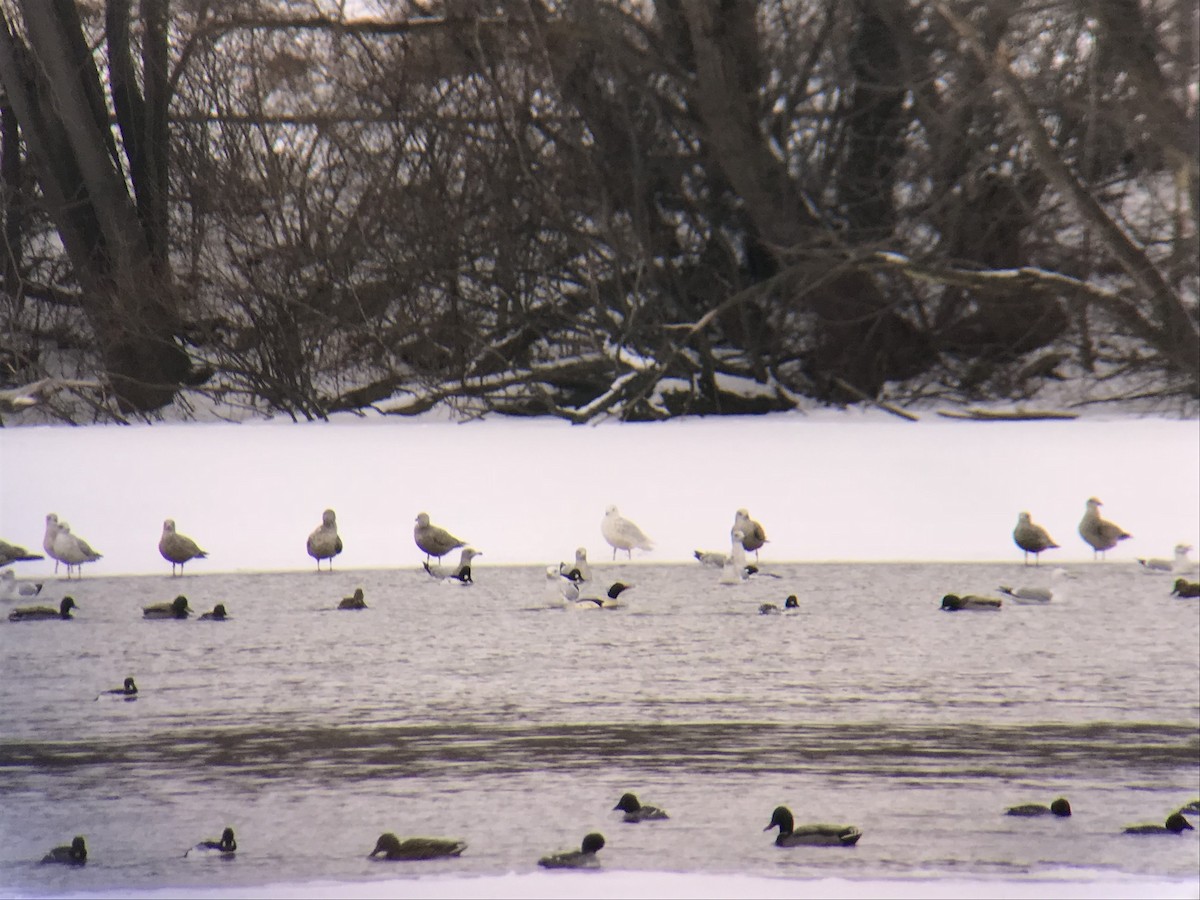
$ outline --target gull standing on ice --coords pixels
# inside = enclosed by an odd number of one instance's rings
[[[321,572],[321,559],[329,559],[329,569],[331,573],[333,557],[341,553],[343,549],[343,544],[337,532],[336,515],[333,509],[326,509],[322,516],[322,524],[310,534],[307,540],[307,553],[317,561],[317,571]]]
[[[1190,571],[1193,565],[1188,555],[1193,548],[1189,545],[1179,544],[1174,547],[1174,560],[1156,558],[1146,559],[1138,558],[1138,563],[1147,571],[1170,573],[1178,573]]]
[[[724,563],[718,583],[725,585],[739,584],[745,582],[748,576],[744,544],[745,533],[739,528],[735,527],[731,535],[731,553]]]
[[[1013,539],[1016,544],[1024,553],[1025,564],[1028,565],[1028,554],[1033,553],[1035,557],[1035,566],[1039,561],[1039,554],[1045,550],[1060,547],[1049,535],[1044,528],[1032,522],[1029,512],[1019,512],[1018,522],[1013,532]]]
[[[176,575],[174,566],[179,565],[179,574],[182,575],[184,564],[194,558],[203,559],[207,557],[207,553],[198,546],[195,541],[188,537],[177,533],[174,519],[166,519],[163,524],[163,529],[158,548],[161,555],[172,564],[172,576]]]
[[[1114,523],[1100,518],[1099,507],[1103,504],[1096,497],[1087,499],[1087,508],[1078,528],[1079,534],[1093,549],[1093,559],[1099,551],[1103,560],[1105,552],[1115,546],[1120,541],[1132,536]]]
[[[742,532],[741,544],[745,551],[754,553],[758,562],[758,551],[767,541],[764,530],[760,523],[751,519],[747,510],[743,508],[736,511],[734,524],[731,529],[731,535],[734,530],[738,530]]]
[[[0,567],[2,567],[18,561],[31,561],[43,559],[44,555],[32,554],[22,546],[14,545],[0,539]]]
[[[103,557],[97,552],[83,539],[71,533],[69,523],[59,522],[55,516],[54,526],[56,530],[49,555],[67,566],[67,577],[70,578],[72,567],[82,577],[81,567],[83,563],[95,561]],[[47,531],[52,526],[48,515],[47,520]]]
[[[616,505],[609,505],[601,524],[603,538],[613,547],[613,558],[615,562],[617,550],[624,550],[630,559],[632,558],[632,549],[652,550],[654,546],[652,540],[646,536],[636,524],[620,515]]]
[[[431,524],[429,514],[422,512],[417,515],[414,530],[414,539],[419,549],[426,553],[426,563],[430,557],[436,557],[440,562],[440,558],[452,550],[466,546],[466,542],[454,536],[444,529]]]

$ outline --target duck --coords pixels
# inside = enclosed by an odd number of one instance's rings
[[[639,549],[649,551],[654,548],[654,542],[632,521],[620,515],[617,505],[610,505],[606,509],[601,525],[602,536],[613,549],[613,558],[615,562],[618,550],[624,550],[630,560],[632,557],[632,549]]]
[[[339,603],[338,610],[359,610],[368,608],[364,598],[365,596],[362,588],[356,588],[352,597],[344,597]]]
[[[763,603],[759,605],[758,611],[760,615],[768,615],[780,613],[780,609],[776,604],[770,603]]]
[[[43,588],[43,582],[26,582],[17,580],[12,570],[6,569],[0,573],[0,600],[27,600],[37,596]]]
[[[65,596],[60,603],[59,609],[55,610],[51,607],[22,607],[12,610],[8,617],[10,621],[45,620],[57,619],[72,620],[71,610],[80,608],[71,596]]]
[[[42,858],[41,863],[55,863],[73,865],[84,865],[87,860],[87,850],[84,836],[75,836],[69,846],[59,846],[52,849]]]
[[[124,679],[124,683],[122,688],[116,688],[103,691],[95,698],[98,700],[106,696],[119,698],[129,700],[137,699],[138,691],[134,678],[130,676]]]
[[[1060,547],[1049,535],[1043,527],[1032,522],[1030,513],[1023,511],[1018,514],[1018,521],[1013,532],[1013,539],[1016,544],[1024,553],[1024,561],[1027,566],[1030,552],[1034,555],[1035,565],[1039,562],[1040,553],[1048,549],[1056,549]]]
[[[234,831],[231,827],[225,827],[219,840],[203,840],[185,852],[184,856],[188,857],[194,854],[199,855],[219,856],[220,858],[229,859],[234,857],[237,847]]]
[[[441,527],[431,524],[430,516],[424,512],[417,514],[414,530],[414,540],[420,550],[426,553],[426,563],[431,557],[435,557],[439,560],[446,554],[453,550],[466,546],[466,542],[460,539]]]
[[[625,605],[619,597],[626,591],[632,589],[635,585],[619,582],[614,582],[603,597],[578,597],[574,604],[577,608],[584,609],[607,608],[615,608]]]
[[[163,524],[163,528],[158,547],[161,556],[172,564],[172,577],[176,574],[176,564],[179,568],[179,575],[183,574],[184,564],[193,559],[203,559],[207,557],[207,552],[201,549],[193,539],[177,533],[175,520],[167,518]]]
[[[470,546],[462,548],[458,564],[454,566],[442,566],[436,563],[432,564],[426,561],[422,563],[424,570],[432,577],[440,580],[451,581],[456,581],[462,584],[473,584],[471,564],[474,558],[484,555]]]
[[[1102,518],[1098,508],[1104,504],[1093,496],[1087,500],[1085,513],[1078,526],[1079,535],[1093,548],[1093,559],[1098,552],[1103,559],[1107,550],[1115,546],[1121,540],[1130,539],[1131,535],[1115,524]]]
[[[306,552],[316,560],[317,572],[321,572],[321,560],[328,560],[328,571],[332,572],[333,558],[343,551],[343,543],[337,532],[336,514],[333,509],[325,509],[322,514],[322,523],[310,533],[306,543]]]
[[[945,611],[972,610],[999,610],[1002,605],[1001,599],[971,595],[960,596],[953,594],[948,594],[943,597],[941,609]]]
[[[584,582],[592,580],[592,574],[587,557],[587,551],[585,547],[578,547],[575,552],[575,559],[573,563],[560,562],[559,573],[575,582]]]
[[[1183,578],[1180,578],[1175,581],[1171,594],[1183,598],[1193,598],[1200,597],[1200,583],[1194,582],[1190,582]]]
[[[198,618],[202,621],[225,621],[228,617],[226,607],[222,604],[216,604],[212,611],[204,613]]]
[[[192,611],[185,596],[179,595],[170,603],[156,604],[143,608],[144,617],[152,619],[186,619]]]
[[[1174,547],[1174,558],[1170,560],[1158,558],[1151,558],[1147,559],[1137,558],[1139,565],[1148,572],[1161,573],[1189,572],[1193,566],[1189,554],[1193,548],[1189,545],[1180,543]]]
[[[661,820],[670,818],[665,810],[654,806],[641,804],[634,793],[628,792],[622,795],[613,810],[624,812],[623,821],[630,823],[637,823],[642,821]]]
[[[1025,804],[1007,808],[1005,814],[1010,816],[1033,817],[1051,815],[1058,817],[1069,817],[1072,813],[1070,805],[1066,798],[1060,797],[1051,802],[1049,806],[1038,804]]]
[[[1163,825],[1151,824],[1143,824],[1128,826],[1122,831],[1126,834],[1181,834],[1186,830],[1195,830],[1182,813],[1177,812],[1169,815]]]
[[[401,840],[393,833],[384,833],[379,838],[373,851],[369,854],[369,858],[381,858],[388,861],[411,860],[423,860],[459,856],[467,846],[465,842],[457,840],[440,838],[412,837]]]
[[[854,846],[863,834],[856,826],[843,825],[809,824],[796,827],[790,810],[784,806],[779,806],[774,810],[770,823],[762,830],[767,831],[775,827],[780,828],[775,840],[776,846],[785,847],[807,845],[832,846]]]
[[[759,549],[768,541],[761,523],[751,519],[747,509],[741,508],[736,511],[734,524],[731,529],[731,536],[733,531],[739,530],[743,533],[740,542],[745,552],[754,552],[757,562]]]
[[[547,868],[598,868],[600,864],[596,853],[605,846],[605,838],[599,833],[594,832],[586,835],[581,842],[581,849],[577,851],[567,851],[549,855],[538,859],[538,865]]]
[[[34,561],[44,559],[43,555],[35,554],[31,553],[23,547],[0,539],[0,567],[6,566],[15,562],[24,561]]]
[[[798,599],[796,595],[789,595],[784,602],[785,609],[798,609],[799,607]]]

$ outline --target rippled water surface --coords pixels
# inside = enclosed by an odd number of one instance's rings
[[[940,612],[942,593],[992,592],[999,584],[1048,582],[1049,572],[1010,564],[773,565],[780,578],[722,587],[711,568],[638,564],[595,567],[598,582],[634,581],[624,609],[584,611],[547,608],[542,567],[477,568],[473,587],[442,584],[413,569],[92,579],[49,583],[41,598],[56,603],[68,590],[81,605],[74,622],[0,623],[0,887],[21,892],[367,879],[442,872],[469,875],[532,871],[540,854],[574,845],[590,829],[605,833],[607,868],[742,873],[803,878],[1095,877],[1104,873],[1190,878],[1200,869],[1200,838],[1122,836],[1126,823],[1158,820],[1200,794],[1200,604],[1170,597],[1170,579],[1111,562],[1075,566],[1065,595],[1044,606],[1006,604],[1000,612]],[[790,805],[799,820],[857,823],[865,834],[856,848],[776,848],[763,829],[778,804]],[[463,837],[470,847],[460,859],[408,864],[370,863],[365,857],[382,831]],[[230,621],[143,621],[140,608],[181,593],[199,613],[223,601]],[[229,825],[238,832],[237,860],[185,861],[183,850]],[[627,789],[671,812],[670,821],[627,826],[611,808]],[[1022,820],[1001,815],[1008,804],[1049,801],[1068,796],[1076,814],[1068,820]],[[77,834],[86,834],[91,855],[84,869],[40,866],[41,854]],[[136,702],[94,698],[128,674],[142,689]],[[796,613],[760,616],[758,606],[793,593],[801,600]],[[362,586],[370,609],[337,612],[337,600]]]

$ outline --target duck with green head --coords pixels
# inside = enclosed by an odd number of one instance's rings
[[[566,851],[546,856],[538,860],[538,865],[545,868],[598,868],[600,863],[596,853],[605,846],[605,839],[600,833],[589,833],[583,838],[580,850],[576,851]]]
[[[808,824],[796,826],[791,812],[786,806],[779,806],[774,810],[770,823],[762,830],[767,831],[778,826],[779,832],[775,840],[776,846],[785,847],[808,845],[815,846],[854,846],[863,834],[856,826],[821,824]]]

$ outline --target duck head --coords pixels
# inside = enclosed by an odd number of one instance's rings
[[[393,833],[384,833],[378,839],[375,848],[369,855],[371,858],[381,853],[398,852],[400,847],[400,839]]]
[[[83,836],[75,836],[72,841],[70,851],[70,857],[73,861],[80,862],[86,861],[87,857],[87,852],[85,840]]]
[[[236,851],[237,847],[234,831],[231,827],[227,827],[223,830],[219,844],[220,848],[223,852],[231,852]]]
[[[1064,798],[1056,798],[1050,805],[1050,810],[1054,815],[1062,817],[1067,817],[1071,815],[1071,808],[1069,802]]]
[[[624,793],[621,797],[617,805],[613,808],[614,811],[635,812],[641,808],[641,804],[634,793]]]
[[[584,854],[594,854],[605,846],[605,839],[600,833],[589,833],[582,839],[581,849]]]
[[[70,618],[70,610],[79,608],[72,596],[65,596],[60,603],[60,615],[64,618]]]
[[[171,605],[173,615],[178,618],[185,618],[191,612],[186,596],[180,595],[175,598]]]
[[[775,827],[779,827],[781,834],[788,834],[792,832],[794,827],[794,822],[793,815],[787,807],[779,806],[774,810],[769,824],[763,830],[768,831]]]
[[[129,694],[136,694],[138,691],[135,681],[133,677],[128,677],[124,679],[124,693]]]
[[[608,599],[616,600],[623,591],[630,589],[635,586],[626,584],[619,582],[615,582],[609,589],[607,593]]]
[[[1169,816],[1165,823],[1166,830],[1179,834],[1186,830],[1194,830],[1193,827],[1181,813],[1176,812]]]

